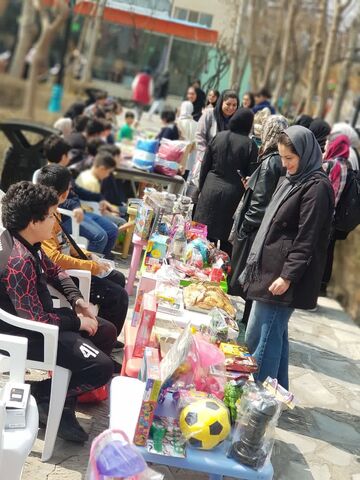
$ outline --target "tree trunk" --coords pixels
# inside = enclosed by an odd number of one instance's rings
[[[4,15],[5,11],[6,11],[9,4],[9,0],[1,0],[0,3],[0,16]]]
[[[286,68],[288,60],[290,44],[291,33],[296,12],[296,0],[291,0],[288,9],[286,20],[284,37],[281,55],[281,61],[277,81],[277,83],[273,97],[273,104],[276,105],[282,93],[283,88],[285,80]]]
[[[95,55],[96,51],[96,47],[101,27],[104,9],[106,5],[107,0],[98,0],[94,25],[94,30],[93,28],[91,39],[87,56],[87,62],[85,66],[82,79],[83,83],[91,82],[92,77],[92,68]]]
[[[15,50],[11,64],[9,74],[17,78],[21,78],[23,74],[25,62],[25,58],[33,43],[34,37],[37,31],[36,22],[36,14],[35,9],[31,0],[27,0],[22,2],[22,9],[21,16],[19,20],[19,28]]]
[[[270,81],[272,72],[274,72],[274,68],[276,64],[275,58],[279,48],[280,44],[280,40],[282,37],[282,29],[281,25],[283,24],[283,13],[285,9],[286,5],[286,1],[283,1],[279,9],[275,20],[277,29],[276,36],[272,42],[270,51],[266,58],[266,60],[263,77],[262,78],[262,86],[266,88],[270,88]]]
[[[319,5],[319,16],[318,21],[316,27],[315,35],[313,45],[311,50],[311,54],[309,64],[309,70],[305,109],[305,113],[311,115],[312,111],[312,105],[313,99],[315,92],[315,84],[317,76],[317,72],[318,56],[320,54],[320,50],[322,41],[322,36],[325,24],[326,15],[327,7],[327,0],[320,0]]]
[[[258,90],[259,86],[258,75],[257,55],[256,40],[256,34],[257,30],[256,27],[258,11],[258,4],[257,0],[251,0],[251,9],[249,23],[249,31],[248,48],[251,67],[252,90]]]
[[[243,36],[243,32],[245,20],[245,15],[246,5],[245,0],[238,0],[238,12],[236,22],[236,26],[234,36],[233,49],[232,60],[231,73],[231,77],[230,82],[231,88],[238,90],[241,86],[239,79],[240,73],[241,47]],[[242,57],[246,56],[246,52],[243,52]]]
[[[54,20],[50,23],[43,6],[36,2],[38,6],[42,22],[42,31],[39,39],[35,47],[35,52],[30,69],[29,78],[27,82],[24,109],[24,115],[29,118],[34,118],[34,112],[36,103],[37,83],[41,65],[45,64],[47,60],[49,51],[57,33],[65,22],[69,12],[69,8],[65,0],[58,0],[58,13]]]
[[[348,45],[345,58],[340,72],[340,76],[335,94],[334,104],[330,113],[329,120],[330,124],[332,124],[339,121],[340,117],[341,109],[344,98],[346,93],[348,81],[352,64],[355,58],[355,52],[357,47],[359,27],[359,21],[357,17],[355,17],[352,23],[349,36]]]
[[[335,0],[335,5],[333,18],[330,31],[327,38],[327,42],[324,57],[320,74],[320,79],[318,93],[319,98],[317,107],[315,115],[317,117],[323,117],[325,109],[327,98],[327,84],[328,78],[331,62],[332,56],[334,49],[339,25],[342,13],[347,7],[350,4],[351,0],[347,0],[345,4],[341,4],[341,0]]]

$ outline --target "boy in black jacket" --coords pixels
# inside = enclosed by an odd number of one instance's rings
[[[66,402],[58,433],[64,439],[79,442],[85,442],[89,437],[77,421],[75,414],[76,397],[81,393],[95,389],[107,383],[113,374],[113,362],[109,356],[116,339],[116,330],[114,325],[100,318],[95,317],[82,295],[68,275],[48,259],[41,249],[41,242],[51,237],[58,200],[58,196],[52,188],[23,181],[11,186],[2,201],[2,221],[6,230],[1,237],[0,268],[0,307],[9,312],[22,318],[57,325],[59,329],[57,364],[72,371]],[[41,360],[43,353],[43,339],[41,334],[21,329],[0,321],[0,332],[28,337],[28,357],[34,360]],[[46,423],[50,393],[51,379],[35,383],[32,387],[32,392],[38,402],[40,421]],[[65,295],[72,308],[64,308],[54,309],[47,283],[51,284]]]

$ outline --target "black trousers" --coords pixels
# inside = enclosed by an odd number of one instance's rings
[[[63,331],[59,331],[57,358],[57,365],[71,370],[72,374],[67,394],[67,398],[75,397],[85,392],[90,391],[104,385],[111,379],[113,372],[113,361],[109,356],[116,340],[116,329],[110,322],[98,317],[99,326],[96,334],[91,337],[85,332]],[[12,327],[5,332],[14,335],[28,338],[28,358],[34,360],[43,361],[43,336],[37,332],[33,332],[15,327]],[[51,378],[40,382],[36,382],[36,398],[39,403],[49,401],[50,395]]]
[[[121,331],[126,318],[129,302],[128,295],[124,288],[125,284],[125,278],[122,273],[114,270],[107,277],[101,278],[92,275],[91,286],[90,301],[99,306],[99,316],[106,319],[114,325],[118,336]]]

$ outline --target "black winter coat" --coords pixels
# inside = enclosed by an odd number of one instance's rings
[[[231,278],[229,284],[229,294],[244,296],[243,291],[239,284],[238,279],[245,267],[248,255],[257,232],[261,224],[265,211],[278,184],[281,176],[285,174],[285,170],[282,166],[281,158],[276,151],[265,156],[256,170],[249,180],[247,189],[244,196],[243,205],[238,216],[235,220],[236,224],[235,229],[235,237],[233,247],[231,262]]]
[[[260,262],[260,270],[259,279],[243,286],[249,299],[289,306],[295,308],[310,309],[316,306],[324,269],[334,209],[334,196],[330,181],[325,177],[316,173],[305,182],[294,189],[281,205],[274,217],[263,246]],[[268,290],[273,281],[279,277],[292,281],[289,288],[282,296],[273,296]]]
[[[228,239],[233,223],[233,216],[243,194],[244,190],[238,171],[244,176],[252,174],[252,166],[256,165],[257,155],[257,145],[246,136],[229,131],[223,131],[216,135],[207,148],[202,164],[199,181],[200,194],[195,213],[194,220],[207,225],[209,238],[224,240]]]

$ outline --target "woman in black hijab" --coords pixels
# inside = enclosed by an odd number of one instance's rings
[[[200,195],[195,214],[194,220],[207,225],[209,240],[216,242],[220,240],[220,248],[231,255],[231,245],[228,239],[233,221],[233,216],[244,192],[241,176],[245,177],[249,175],[251,169],[250,164],[257,162],[257,147],[249,138],[253,123],[254,115],[250,109],[240,108],[231,118],[228,124],[229,130],[219,132],[210,143],[205,153],[200,172],[199,183]]]
[[[303,114],[299,116],[295,119],[294,125],[304,126],[302,127],[308,128],[313,120],[313,116],[312,118],[311,116],[306,114]]]
[[[325,145],[329,135],[331,131],[331,127],[330,126],[326,121],[321,118],[315,118],[310,124],[309,129],[314,135],[320,146],[322,152],[324,153],[325,149]]]
[[[192,86],[191,85],[188,89],[187,94],[187,100],[191,102],[193,105],[193,111],[192,116],[195,121],[199,120],[202,114],[203,109],[205,106],[206,97],[203,91],[199,88]]]

